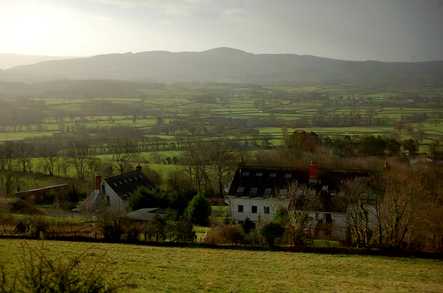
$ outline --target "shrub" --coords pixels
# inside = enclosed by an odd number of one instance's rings
[[[206,242],[209,244],[233,244],[238,245],[244,241],[244,231],[240,225],[224,225],[215,227],[208,231],[206,238]]]
[[[245,233],[248,234],[254,229],[255,229],[255,223],[253,222],[248,218],[247,217],[243,223],[242,222],[242,227]]]
[[[197,194],[197,195],[193,197],[186,210],[186,214],[188,218],[193,224],[201,226],[208,226],[209,224],[209,217],[211,213],[211,208],[209,205],[208,201],[205,196],[201,194]]]
[[[97,292],[105,293],[106,292],[116,292],[120,289],[129,287],[129,283],[123,284],[119,284],[110,282],[103,277],[110,273],[106,271],[106,258],[100,257],[101,262],[94,261],[94,265],[87,265],[87,259],[92,255],[85,252],[73,257],[55,259],[48,257],[47,250],[43,247],[38,248],[32,247],[23,247],[22,258],[22,267],[13,274],[8,275],[2,266],[0,269],[0,291],[5,293],[14,292]]]
[[[261,246],[263,243],[263,238],[260,233],[261,232],[256,229],[254,229],[247,234],[245,236],[244,242],[247,244],[254,246]]]
[[[160,217],[160,216],[156,215],[153,219],[145,224],[145,240],[152,240],[156,241],[165,240],[166,236],[166,224],[165,220]]]
[[[117,216],[111,213],[104,213],[101,217],[99,224],[99,226],[101,229],[103,233],[104,238],[109,241],[116,242],[120,241],[123,233],[123,228],[119,219]]]
[[[161,207],[167,207],[167,202],[162,196],[161,191],[144,187],[139,187],[134,193],[130,195],[128,204],[131,210],[136,210],[144,208]]]
[[[45,236],[49,227],[49,224],[47,220],[41,217],[34,217],[30,219],[30,225],[29,223],[31,237],[43,239]]]
[[[42,215],[45,213],[35,207],[30,203],[24,200],[20,199],[15,199],[11,204],[9,209],[11,213],[31,214],[34,215]]]
[[[276,239],[281,237],[283,234],[285,230],[282,225],[281,225],[277,223],[271,223],[264,225],[261,230],[261,233],[264,238],[270,247],[273,247]]]
[[[178,221],[169,223],[167,229],[170,235],[170,237],[173,241],[182,242],[192,242],[196,239],[196,235],[193,229],[193,224],[189,220],[185,218],[182,218]]]

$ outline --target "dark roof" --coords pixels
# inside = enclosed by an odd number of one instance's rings
[[[290,184],[309,185],[309,173],[308,169],[270,167],[242,166],[237,169],[229,190],[229,195],[238,196],[261,197],[283,195],[288,192],[288,188]],[[322,186],[327,185],[329,191],[338,191],[343,182],[358,177],[366,177],[370,175],[367,171],[353,170],[333,170],[319,169],[318,178],[317,182],[310,185],[320,190]]]
[[[22,196],[34,193],[38,193],[50,191],[52,190],[63,189],[68,187],[68,184],[60,184],[56,185],[46,186],[45,187],[30,189],[31,190],[21,191],[16,193],[16,196]]]
[[[136,210],[131,212],[126,215],[126,218],[133,220],[140,221],[148,221],[152,220],[157,216],[163,218],[167,216],[167,214],[165,210],[158,208],[144,208],[142,209]]]
[[[132,171],[124,174],[110,177],[104,179],[115,192],[121,197],[125,199],[130,196],[131,193],[135,192],[138,188],[143,187],[152,187],[152,184],[147,178],[140,170],[135,170],[137,171]]]

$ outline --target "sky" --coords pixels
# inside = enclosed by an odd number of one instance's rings
[[[84,56],[113,53],[135,52],[156,50],[179,51],[201,51],[217,47],[231,47],[255,53],[289,53],[313,55],[341,59],[356,60],[409,61],[443,60],[443,0],[0,0],[0,53],[8,53],[61,56]]]

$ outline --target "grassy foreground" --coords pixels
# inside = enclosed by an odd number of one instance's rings
[[[104,251],[109,259],[107,264],[111,278],[129,280],[137,285],[135,292],[375,292],[443,292],[443,261],[406,258],[393,258],[369,256],[327,255],[296,253],[242,251],[211,249],[167,248],[113,244],[96,244],[46,241],[44,245],[50,255],[61,257],[69,255],[77,255],[87,250],[93,256],[89,261],[93,262],[102,258]],[[0,265],[4,265],[9,272],[20,267],[20,253],[24,240],[0,240]],[[26,246],[38,247],[42,246],[42,241],[26,241]]]

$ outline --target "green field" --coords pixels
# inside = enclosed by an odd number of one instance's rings
[[[376,292],[443,292],[443,261],[410,258],[394,258],[367,256],[328,255],[297,253],[243,251],[237,250],[178,248],[167,248],[112,244],[101,244],[58,242],[44,242],[50,256],[76,255],[87,250],[91,257],[91,263],[103,258],[104,251],[109,259],[107,267],[111,273],[108,278],[128,280],[137,285],[133,292]],[[0,240],[0,264],[5,266],[9,272],[19,268],[20,245],[24,241],[16,240]],[[41,246],[43,242],[27,241],[28,246]]]

